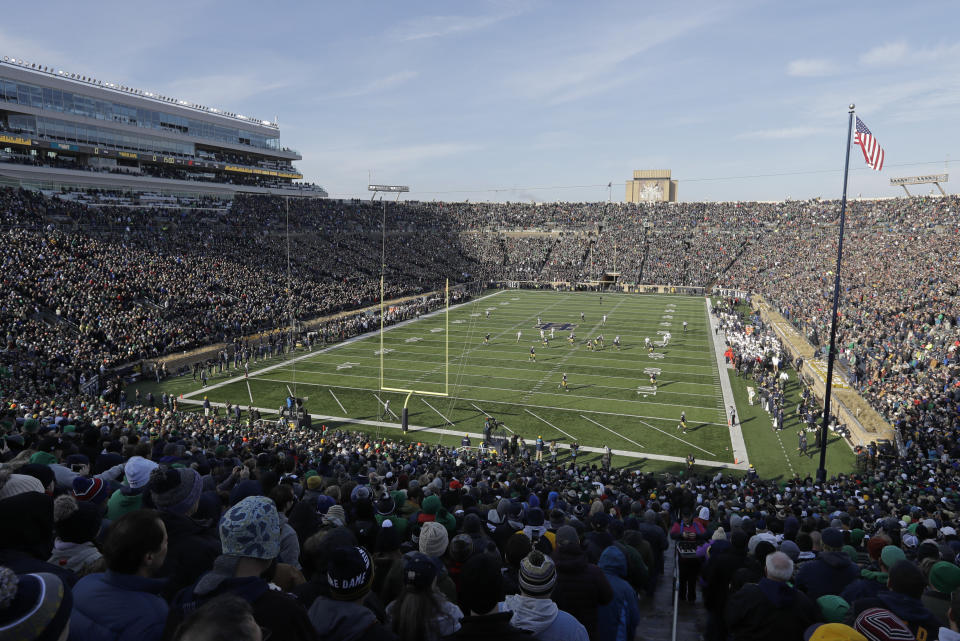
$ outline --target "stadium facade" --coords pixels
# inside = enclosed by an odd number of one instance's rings
[[[296,150],[282,146],[277,123],[217,109],[5,56],[0,61],[0,178],[4,183],[53,188],[68,187],[135,190],[152,189],[165,192],[208,193],[226,196],[239,191],[326,197],[322,188],[295,182],[303,178],[292,162],[303,159]]]

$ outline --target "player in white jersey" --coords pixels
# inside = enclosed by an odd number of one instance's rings
[[[519,344],[520,340],[521,342],[522,331],[519,331],[518,329],[517,336],[517,343]]]
[[[605,326],[606,318],[607,320],[607,316],[605,313],[602,317],[602,326]]]

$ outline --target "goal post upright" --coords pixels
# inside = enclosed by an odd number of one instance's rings
[[[385,249],[386,227],[386,205],[382,202],[381,223],[381,264],[380,295],[379,370],[379,390],[406,394],[402,411],[402,428],[405,433],[407,429],[408,403],[413,394],[424,396],[441,397],[449,397],[449,279],[446,279],[444,289],[445,317],[444,332],[445,336],[444,355],[444,392],[385,386],[385,352],[384,341],[385,319],[385,270],[386,264]],[[402,185],[377,185],[369,184],[367,190],[374,193],[372,198],[376,198],[377,192],[396,193],[399,200],[399,195],[410,191],[408,186]]]

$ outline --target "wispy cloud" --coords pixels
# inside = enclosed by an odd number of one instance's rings
[[[860,56],[860,60],[863,64],[872,65],[895,64],[903,60],[909,54],[909,46],[903,41],[899,41],[878,46],[871,49]]]
[[[827,129],[820,127],[794,127],[767,129],[743,133],[737,136],[738,139],[779,140],[804,138],[824,133]]]
[[[411,70],[405,70],[385,76],[373,79],[368,82],[330,94],[329,98],[350,98],[374,94],[389,90],[402,85],[418,77],[419,73]]]
[[[788,75],[796,77],[819,77],[833,75],[838,71],[838,67],[829,59],[800,59],[792,61],[788,64],[787,71]]]
[[[249,98],[290,86],[293,79],[278,78],[276,75],[265,72],[243,71],[238,73],[212,74],[179,79],[156,88],[157,90],[172,96],[214,107],[224,107],[237,109],[241,103]]]
[[[912,48],[905,40],[899,40],[874,47],[860,56],[860,63],[871,66],[927,63],[948,60],[957,60],[960,56],[960,43],[943,44],[931,47]]]
[[[715,19],[715,14],[708,10],[689,12],[683,19],[672,15],[668,17],[654,17],[620,24],[612,30],[582,38],[574,34],[569,40],[577,43],[575,54],[545,50],[540,60],[511,76],[508,82],[521,94],[533,99],[545,100],[551,104],[571,101],[607,91],[641,79],[644,72],[638,75],[634,70],[625,68],[625,63],[652,49],[681,37]],[[593,29],[586,24],[583,29]],[[662,74],[652,71],[658,77]]]
[[[455,157],[480,150],[482,146],[470,143],[443,142],[404,146],[371,148],[328,149],[319,154],[314,154],[314,160],[323,164],[334,165],[342,172],[353,172],[375,168],[379,171],[388,171],[407,170],[410,166],[432,160]]]
[[[518,3],[506,9],[485,15],[469,16],[464,15],[442,16],[425,16],[412,19],[402,22],[389,32],[389,36],[400,41],[415,41],[463,34],[484,29],[500,22],[524,13],[527,9],[524,3]]]

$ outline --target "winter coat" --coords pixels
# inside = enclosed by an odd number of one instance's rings
[[[852,604],[847,616],[848,624],[851,624],[860,613],[867,609],[876,607],[889,610],[906,623],[917,638],[932,641],[936,640],[940,625],[937,619],[923,604],[921,600],[888,590],[880,591],[875,598],[861,599]]]
[[[796,578],[797,587],[804,592],[813,600],[828,594],[839,595],[844,589],[848,585],[860,576],[860,570],[845,553],[837,551],[824,551],[815,559],[804,563],[797,573]]]
[[[318,597],[308,611],[309,619],[322,641],[396,641],[397,637],[385,626],[379,623],[372,611],[360,604],[335,600],[323,597]]]
[[[270,630],[273,638],[295,641],[316,641],[317,635],[306,611],[293,596],[280,591],[260,577],[234,577],[231,572],[236,565],[236,557],[221,556],[217,558],[212,571],[204,574],[196,584],[181,591],[171,604],[164,635],[164,639],[170,639],[179,624],[191,613],[216,597],[225,594],[232,594],[244,599],[251,605],[257,624]]]
[[[605,548],[599,559],[599,568],[605,573],[613,591],[613,599],[608,603],[598,608],[596,633],[595,638],[612,641],[632,641],[639,622],[639,611],[637,595],[634,589],[626,580],[628,574],[627,559],[621,550],[614,546]]]
[[[215,527],[210,527],[199,521],[171,512],[161,512],[161,519],[164,523],[168,536],[168,553],[163,565],[158,573],[158,577],[168,577],[169,581],[162,595],[169,600],[181,589],[194,583],[206,572],[210,570],[221,549],[219,538]]]
[[[510,624],[512,613],[508,612],[502,612],[483,616],[466,616],[461,622],[461,629],[447,639],[458,641],[529,641],[532,637],[528,632],[517,629]]]
[[[734,641],[766,641],[773,639],[780,641],[802,641],[807,627],[819,620],[819,612],[815,603],[806,595],[784,582],[776,581],[764,577],[756,584],[747,584],[729,598],[725,611],[726,625]]]
[[[589,564],[583,551],[576,545],[560,546],[554,557],[557,569],[557,580],[552,597],[559,608],[571,614],[586,628],[592,639],[599,639],[596,633],[598,607],[609,603],[613,598],[613,591],[605,573],[595,565]]]
[[[103,573],[92,574],[82,578],[73,588],[74,601],[70,624],[70,641],[160,641],[168,613],[168,604],[158,595],[164,586],[164,581],[135,575],[119,574],[108,570]]]
[[[105,564],[102,555],[93,542],[76,543],[61,541],[58,537],[54,544],[54,549],[48,563],[73,571],[79,577],[105,570]]]
[[[886,589],[888,574],[884,572],[862,569],[859,578],[847,585],[843,590],[840,595],[847,603],[852,604],[858,599],[875,597],[880,591]]]
[[[293,527],[288,522],[288,517],[284,514],[279,514],[279,518],[281,526],[280,551],[277,558],[278,562],[285,563],[291,565],[299,570],[303,570],[300,561],[300,546],[297,534]]]
[[[515,594],[508,597],[497,606],[500,612],[512,612],[510,623],[513,627],[532,633],[532,638],[542,641],[589,641],[589,636],[585,627],[570,614],[559,609],[553,601],[547,598],[538,598]]]

